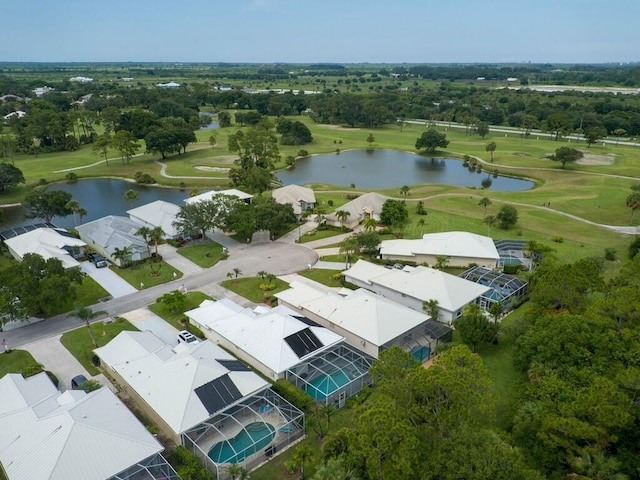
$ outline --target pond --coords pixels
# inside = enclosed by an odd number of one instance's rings
[[[201,127],[200,126],[200,130],[217,129],[219,128],[219,124],[217,121],[211,120],[208,124]],[[211,119],[216,118],[217,120],[217,114],[216,114],[209,112],[199,112],[199,115],[203,117],[208,117]]]
[[[421,184],[440,184],[491,189],[497,191],[520,191],[530,189],[535,185],[532,181],[500,176],[494,177],[492,173],[487,171],[480,172],[464,166],[461,160],[450,158],[431,158],[408,152],[396,150],[370,149],[345,151],[339,154],[329,154],[317,155],[297,161],[294,168],[277,172],[277,178],[286,185],[297,184],[323,183],[347,186],[354,184],[357,188],[376,189]]]
[[[126,211],[156,200],[164,200],[181,206],[189,195],[189,189],[162,188],[140,185],[122,180],[110,179],[90,179],[78,181],[74,183],[61,183],[50,186],[49,189],[61,190],[71,193],[73,197],[88,213],[83,219],[83,223],[110,215],[116,215],[127,216]],[[24,210],[20,207],[4,208],[4,220],[0,227],[0,231],[19,226],[40,223],[42,219],[24,219]],[[53,223],[58,226],[68,228],[74,226],[74,220],[72,215],[63,218],[54,216]],[[139,198],[131,204],[124,201],[123,197],[125,190],[135,190]]]

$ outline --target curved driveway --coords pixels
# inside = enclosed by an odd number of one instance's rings
[[[94,306],[94,310],[103,310],[114,316],[140,308],[154,302],[156,298],[183,285],[189,290],[198,290],[227,279],[227,273],[238,267],[245,277],[254,276],[262,270],[278,275],[290,274],[304,269],[316,263],[318,256],[314,251],[299,245],[280,242],[266,242],[246,245],[241,244],[231,250],[229,258],[204,271],[170,282],[117,298]],[[13,349],[32,341],[52,336],[84,325],[79,319],[62,314],[40,322],[5,332],[2,335]]]

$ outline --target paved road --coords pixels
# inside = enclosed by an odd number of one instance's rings
[[[318,259],[316,252],[302,246],[281,242],[271,242],[246,245],[240,244],[230,252],[230,258],[220,262],[210,269],[177,280],[153,287],[96,305],[94,309],[107,311],[112,316],[118,315],[138,309],[155,302],[156,298],[183,285],[190,291],[195,290],[209,291],[213,285],[227,279],[227,273],[238,267],[244,277],[255,276],[261,269],[279,276],[303,270],[316,263]],[[4,332],[2,336],[6,338],[11,348],[18,348],[22,345],[36,340],[53,336],[83,325],[82,320],[62,314],[45,321]]]

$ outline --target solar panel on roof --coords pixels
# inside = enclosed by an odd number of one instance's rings
[[[304,316],[292,315],[293,317],[294,318],[309,326],[322,326],[317,323],[311,320]]]
[[[285,341],[299,358],[301,358],[317,350],[323,346],[322,342],[318,338],[308,327],[284,338]]]
[[[54,224],[50,223],[36,223],[36,224],[17,227],[0,232],[0,237],[3,241],[23,234],[34,230],[40,228],[57,228]]]
[[[252,371],[249,367],[240,361],[238,360],[223,360],[215,359],[218,363],[230,371]]]
[[[199,387],[194,390],[196,394],[210,415],[220,411],[229,405],[242,397],[242,395],[236,386],[226,373],[225,375],[215,379]]]

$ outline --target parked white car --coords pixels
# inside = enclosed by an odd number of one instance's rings
[[[179,343],[191,344],[195,344],[200,342],[199,341],[197,337],[196,337],[191,333],[185,330],[183,330],[178,333],[177,337]]]

